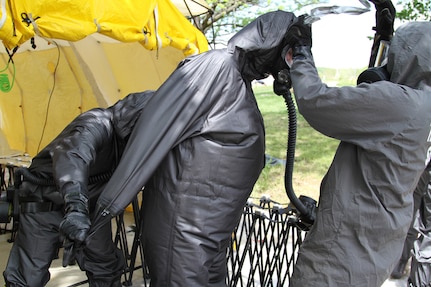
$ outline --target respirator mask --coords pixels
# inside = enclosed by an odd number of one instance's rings
[[[290,93],[290,90],[292,86],[292,84],[290,76],[290,71],[288,67],[285,67],[273,73],[272,74],[274,78],[273,89],[274,93],[281,96],[284,96]]]
[[[387,69],[387,57],[390,44],[389,41],[385,41],[381,40],[379,46],[379,47],[374,66],[369,68],[361,73],[358,77],[357,81],[357,85],[364,83],[373,83],[379,81],[390,81],[390,75]]]
[[[280,53],[281,57],[276,60],[273,64],[270,72],[274,79],[273,88],[275,94],[279,95],[283,95],[288,94],[292,86],[290,75],[290,68],[284,59],[284,56],[287,52],[289,46],[285,46]]]

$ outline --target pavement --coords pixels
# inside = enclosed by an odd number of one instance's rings
[[[409,286],[407,284],[408,275],[406,275],[400,279],[387,279],[381,287],[405,287]]]

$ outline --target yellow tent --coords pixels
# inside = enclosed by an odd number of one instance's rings
[[[186,56],[206,51],[208,48],[207,41],[202,33],[191,24],[170,0],[106,0],[102,1],[90,0],[66,0],[12,1],[0,0],[1,11],[0,26],[0,36],[5,52],[0,55],[0,135],[4,134],[10,149],[24,152],[33,156],[48,143],[77,115],[93,107],[105,107],[112,104],[129,93],[150,89],[156,89],[167,77],[181,60]],[[204,5],[198,5],[200,14],[206,2],[191,0]],[[184,7],[185,0],[175,0]],[[190,13],[190,6],[186,5],[186,13]],[[19,47],[11,57],[15,47]]]

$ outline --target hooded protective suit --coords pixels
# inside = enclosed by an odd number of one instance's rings
[[[283,37],[294,17],[292,13],[278,11],[266,14],[258,18],[239,32],[229,41],[227,49],[213,50],[184,60],[149,101],[132,134],[118,168],[112,177],[98,201],[108,219],[122,211],[144,185],[144,220],[143,231],[145,252],[150,271],[152,286],[225,286],[226,269],[225,260],[230,237],[241,215],[243,208],[264,165],[264,124],[251,87],[251,80],[264,78],[280,63],[286,66],[281,56]]]
[[[89,210],[93,212],[95,203],[107,180],[93,181],[89,185],[89,177],[98,176],[102,179],[109,177],[117,165],[133,127],[140,114],[143,107],[153,92],[147,92],[131,94],[107,109],[96,108],[81,114],[68,125],[56,138],[34,157],[29,169],[34,176],[45,179],[54,179],[56,185],[48,186],[38,185],[28,181],[24,181],[19,191],[21,206],[24,211],[20,214],[19,231],[10,253],[4,276],[8,286],[45,286],[50,277],[48,269],[54,257],[61,242],[59,226],[63,218],[63,203],[64,187],[68,185],[78,186],[81,193],[89,197]],[[112,242],[111,225],[106,223],[84,247],[76,251],[76,259],[81,269],[86,271],[91,286],[120,286],[120,279],[124,266],[124,259],[122,254]]]
[[[429,44],[431,40],[431,22],[409,23],[399,28],[392,40],[388,58],[388,71],[391,75],[390,81],[382,81],[369,84],[364,83],[354,87],[329,87],[322,83],[315,68],[309,47],[298,51],[291,67],[291,76],[299,111],[316,130],[341,141],[331,165],[322,182],[318,210],[315,222],[300,249],[290,286],[339,286],[372,287],[381,286],[392,270],[400,255],[412,217],[413,190],[426,166],[430,151],[431,95],[431,61]]]

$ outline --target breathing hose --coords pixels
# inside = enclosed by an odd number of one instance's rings
[[[285,101],[288,112],[289,124],[286,157],[286,162],[284,180],[285,189],[288,196],[291,202],[297,209],[300,214],[300,218],[304,221],[305,224],[313,225],[315,218],[315,209],[316,201],[309,197],[301,195],[299,198],[296,195],[293,188],[293,177],[294,161],[296,142],[297,123],[296,112],[295,106],[290,92],[289,92],[282,95]]]
[[[315,218],[316,205],[316,201],[310,197],[304,196],[297,197],[293,188],[293,173],[296,143],[297,129],[297,124],[296,109],[290,90],[291,86],[289,70],[282,70],[278,72],[275,82],[274,80],[274,92],[278,95],[283,96],[287,107],[289,124],[288,127],[288,133],[286,157],[285,171],[284,180],[285,190],[289,199],[290,199],[292,205],[296,208],[299,213],[299,217],[302,222],[302,228],[307,230],[314,222]]]

